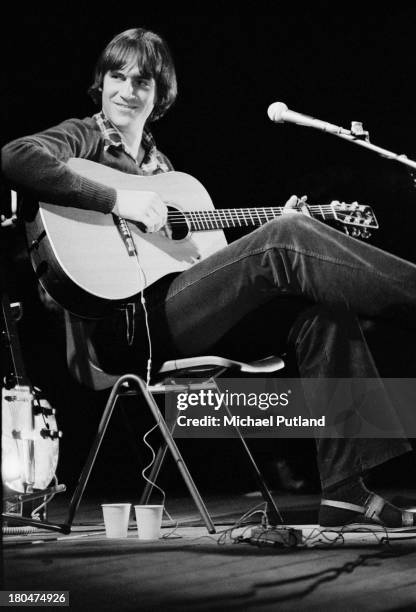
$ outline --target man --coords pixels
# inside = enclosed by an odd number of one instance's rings
[[[304,378],[377,378],[377,371],[358,322],[358,316],[398,321],[408,330],[416,329],[416,266],[344,235],[302,214],[286,214],[233,243],[183,272],[163,279],[146,290],[152,344],[157,360],[203,353],[220,344],[226,348],[229,335],[237,329],[244,344],[244,335],[238,327],[250,316],[263,325],[258,328],[268,345],[280,349],[281,340],[294,354],[300,375]],[[148,128],[150,122],[162,116],[176,98],[176,79],[172,60],[165,42],[154,33],[141,29],[132,29],[118,35],[107,46],[99,59],[90,93],[102,106],[101,112],[91,118],[69,120],[44,132],[16,140],[3,149],[3,169],[6,176],[17,189],[64,206],[74,206],[116,215],[142,223],[148,232],[156,232],[166,225],[167,207],[156,193],[112,189],[78,175],[64,164],[71,157],[86,158],[134,174],[153,174],[173,169],[169,160],[157,150]],[[366,489],[361,478],[365,471],[411,449],[406,440],[319,439],[317,443],[319,466],[323,490],[320,518],[322,526],[341,526],[354,522],[377,522],[389,529],[416,525],[416,515],[397,508]],[[145,328],[142,307],[136,309],[134,335],[127,333],[130,322],[126,313],[118,311],[97,324],[94,335],[95,346],[105,369],[115,370],[128,364],[136,366],[144,345],[141,333]],[[320,409],[315,397],[306,397],[312,414]],[[331,391],[324,386],[318,402],[326,402]],[[388,400],[379,394],[380,410],[389,410]],[[298,200],[294,197],[287,203],[287,212],[293,212]],[[285,307],[289,299],[290,313]]]

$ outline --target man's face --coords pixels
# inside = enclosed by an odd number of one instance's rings
[[[121,69],[108,71],[105,75],[103,80],[102,97],[102,107],[105,114],[115,127],[122,131],[133,131],[144,124],[154,108],[155,97],[156,93],[155,88],[155,82],[153,78],[146,78],[141,75],[137,66],[133,63]]]

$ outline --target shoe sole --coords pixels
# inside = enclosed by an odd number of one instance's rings
[[[365,523],[353,523],[348,525],[338,526],[319,526],[322,531],[337,531],[342,533],[359,532],[366,532],[385,533],[408,532],[414,532],[416,535],[416,526],[402,527],[392,528],[377,524]]]

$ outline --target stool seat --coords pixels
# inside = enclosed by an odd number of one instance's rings
[[[67,361],[70,372],[77,381],[95,390],[109,389],[116,383],[121,375],[106,372],[100,367],[90,337],[95,321],[84,320],[65,311],[66,344],[67,348]],[[221,375],[228,370],[236,375],[240,373],[256,375],[275,372],[284,368],[284,360],[278,356],[272,356],[250,362],[244,362],[214,355],[199,356],[175,359],[164,362],[153,378],[156,383],[169,376],[187,377],[198,376],[213,377]]]
[[[265,373],[271,373],[284,368],[284,362],[281,357],[275,356],[270,356],[260,360],[253,361],[249,363],[239,361],[219,356],[208,355],[171,360],[164,362],[158,372],[158,376],[174,374],[184,376],[200,375],[209,376],[218,375],[217,369],[221,373],[227,370],[255,375]]]

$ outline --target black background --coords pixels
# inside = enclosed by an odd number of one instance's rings
[[[349,143],[314,130],[291,125],[275,125],[266,117],[268,104],[283,100],[290,108],[348,128],[351,120],[362,121],[374,144],[416,158],[416,122],[414,95],[416,10],[390,5],[388,11],[363,6],[330,8],[330,4],[307,9],[283,8],[275,15],[163,16],[159,13],[114,7],[80,15],[63,3],[61,12],[44,14],[41,10],[10,18],[3,40],[3,92],[1,145],[16,137],[44,129],[68,117],[84,117],[97,111],[86,94],[98,53],[113,35],[129,27],[145,26],[166,37],[176,62],[179,84],[179,98],[167,115],[152,127],[160,149],[168,155],[176,169],[192,173],[207,187],[217,207],[282,204],[292,194],[308,194],[310,203],[325,203],[335,198],[372,204],[382,227],[372,242],[415,262],[416,252],[413,236],[416,207],[414,185],[406,169]],[[61,477],[71,480],[81,462],[100,411],[98,397],[77,387],[66,373],[62,327],[45,314],[37,301],[29,269],[20,258],[18,263],[9,261],[9,291],[25,302],[26,314],[20,326],[26,363],[33,382],[41,386],[58,409],[64,434],[60,463]],[[99,486],[106,480],[129,482],[134,476],[133,469],[126,466],[126,453],[135,456],[134,441],[124,444],[130,436],[117,421],[114,426],[95,479]],[[187,450],[197,456],[201,474],[213,488],[219,487],[218,476],[207,477],[205,464],[219,448],[220,462],[227,463],[225,484],[238,473],[239,458],[220,441],[216,447],[207,442],[204,450]],[[19,251],[17,234],[2,237],[7,253]],[[301,445],[301,452],[309,455],[311,445]]]

